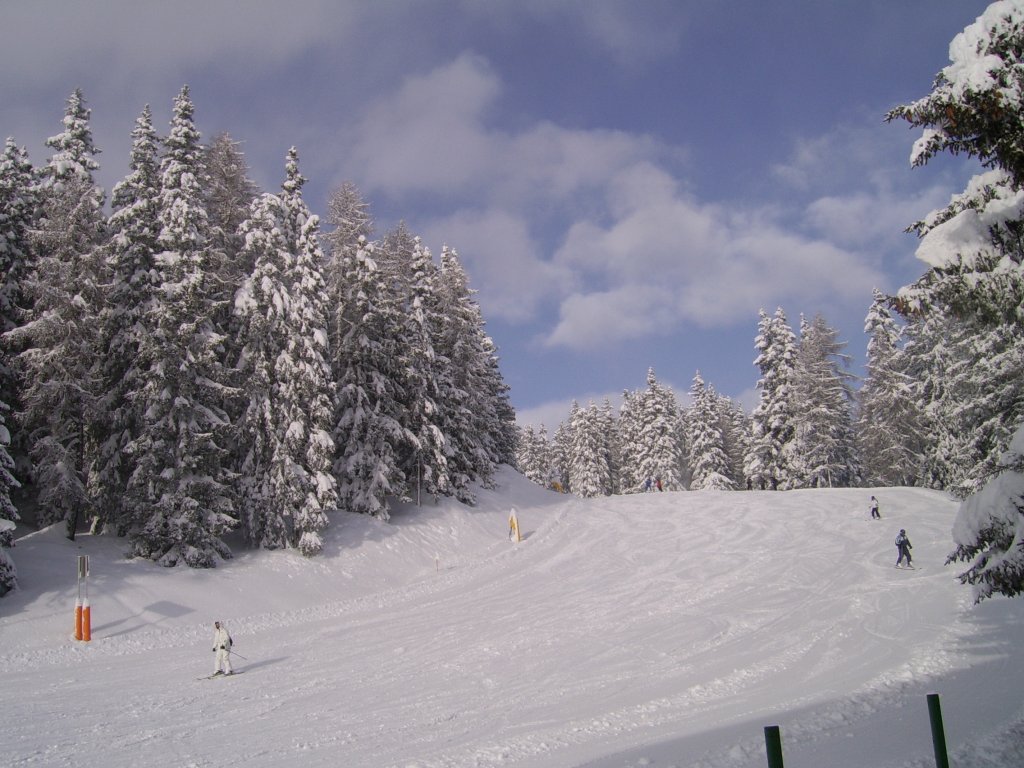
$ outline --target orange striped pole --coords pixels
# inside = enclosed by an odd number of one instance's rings
[[[75,640],[83,640],[83,607],[81,597],[76,599],[75,610],[75,627],[74,636]]]
[[[82,614],[82,640],[87,642],[91,641],[91,610],[88,599],[86,598],[83,605]]]

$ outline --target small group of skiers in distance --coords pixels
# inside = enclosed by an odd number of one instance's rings
[[[898,552],[898,558],[896,563],[896,567],[903,568],[902,562],[905,558],[907,568],[913,569],[911,552],[912,546],[905,530],[901,528],[894,542]],[[873,494],[870,498],[870,511],[872,519],[881,519],[881,515],[879,509],[879,502]]]
[[[660,477],[655,478],[647,477],[644,483],[644,492],[653,492],[655,489],[660,492],[663,491],[663,485]]]

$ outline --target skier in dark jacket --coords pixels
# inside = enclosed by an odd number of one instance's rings
[[[908,537],[907,537],[905,529],[901,529],[895,540],[895,544],[898,550],[898,559],[895,567],[902,567],[901,564],[904,558],[906,558],[908,568],[913,568],[911,563],[912,559],[910,552],[912,546]]]

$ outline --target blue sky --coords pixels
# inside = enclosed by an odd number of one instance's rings
[[[445,243],[460,252],[493,337],[520,421],[557,425],[574,398],[584,403],[643,386],[648,367],[683,395],[697,370],[714,388],[751,406],[756,402],[753,344],[759,309],[783,307],[796,330],[800,315],[820,313],[841,332],[858,372],[864,359],[863,321],[874,287],[893,292],[925,271],[904,228],[950,199],[977,168],[964,159],[942,158],[923,170],[908,167],[915,131],[882,121],[887,109],[926,95],[954,37],[988,5],[968,0],[779,0],[605,2],[596,0],[366,2],[230,0],[4,0],[0,33],[0,133],[27,147],[34,164],[46,162],[45,138],[59,132],[66,97],[76,87],[85,93],[102,166],[99,179],[108,189],[126,172],[131,129],[144,104],[151,104],[159,130],[166,131],[173,99],[184,83],[191,87],[197,125],[207,139],[225,130],[241,143],[255,180],[266,190],[279,188],[288,147],[298,147],[309,206],[323,215],[330,190],[351,179],[370,203],[380,234],[402,220],[437,254]]]

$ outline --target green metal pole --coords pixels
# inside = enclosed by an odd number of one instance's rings
[[[927,698],[935,758],[937,768],[949,768],[949,763],[939,698],[939,694],[928,694]]]
[[[768,764],[768,768],[784,768],[780,731],[779,726],[768,726],[764,728]]]

